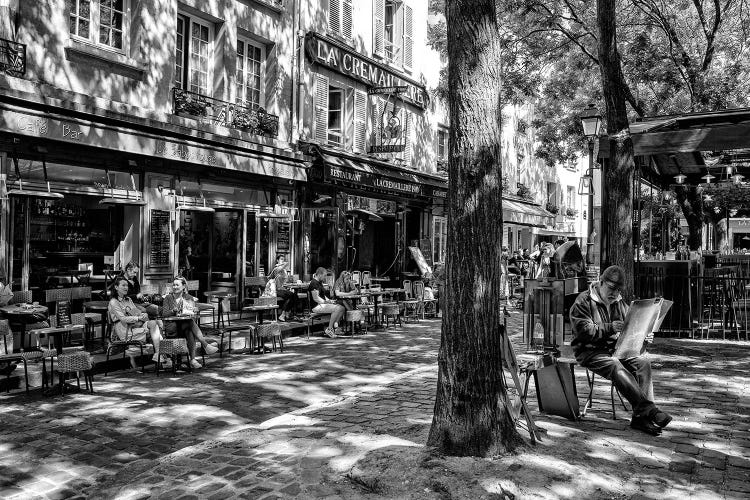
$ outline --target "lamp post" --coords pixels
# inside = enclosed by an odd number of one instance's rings
[[[595,141],[598,137],[602,122],[602,116],[592,102],[582,113],[580,118],[584,136],[588,139],[589,159],[589,166],[587,171],[580,181],[579,186],[579,195],[588,195],[587,224],[587,243],[586,261],[587,265],[593,264],[592,257],[595,233],[594,230],[593,207],[594,187],[593,188],[594,151]]]

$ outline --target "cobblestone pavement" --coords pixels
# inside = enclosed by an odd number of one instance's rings
[[[436,381],[436,359],[439,342],[439,320],[430,320],[357,338],[296,338],[285,341],[286,352],[254,356],[234,354],[224,358],[212,357],[204,370],[170,376],[121,372],[95,378],[96,393],[47,398],[18,392],[0,396],[0,498],[343,498],[368,495],[346,476],[356,462],[370,451],[389,446],[423,446],[430,425]],[[547,433],[543,443],[522,454],[501,459],[527,472],[544,467],[558,467],[551,481],[525,488],[525,494],[547,498],[573,497],[579,486],[593,481],[602,497],[641,498],[749,498],[750,490],[750,407],[748,403],[749,343],[667,339],[653,348],[657,398],[676,418],[662,437],[654,438],[629,430],[626,411],[618,410],[618,420],[611,420],[608,384],[597,383],[594,407],[582,423],[532,413]],[[546,451],[571,439],[579,443],[564,459],[544,460]],[[520,342],[520,315],[514,312],[509,325],[515,342]],[[584,395],[585,377],[578,372],[579,395]],[[533,391],[529,398],[532,410],[536,408]]]

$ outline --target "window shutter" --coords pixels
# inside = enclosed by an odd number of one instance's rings
[[[366,138],[367,93],[356,89],[354,99],[354,152],[365,152],[366,146]]]
[[[404,24],[403,28],[404,32],[403,45],[403,66],[407,69],[412,69],[413,62],[413,58],[412,54],[413,50],[413,12],[411,7],[404,5]]]
[[[401,111],[402,117],[403,133],[405,148],[402,154],[407,167],[412,168],[412,152],[411,129],[412,124],[410,122],[411,117],[411,113],[404,108],[403,107]]]
[[[347,87],[345,92],[344,113],[342,119],[343,123],[342,126],[344,137],[344,145],[346,150],[353,150],[355,139],[355,122],[354,118],[355,108],[355,89],[352,87]]]
[[[394,21],[393,47],[393,58],[391,62],[398,64],[403,64],[404,33],[405,6],[401,3],[396,13],[396,17]]]
[[[374,22],[373,29],[373,54],[377,56],[383,57],[384,53],[384,28],[385,6],[385,0],[374,0],[374,14],[373,18]]]
[[[329,23],[328,27],[330,32],[338,34],[341,34],[341,14],[340,10],[342,0],[329,0]]]
[[[315,102],[315,139],[322,144],[327,144],[328,112],[329,78],[323,75],[318,74],[316,77]]]
[[[352,0],[343,0],[342,11],[342,36],[348,40],[352,38],[352,18],[353,14]]]

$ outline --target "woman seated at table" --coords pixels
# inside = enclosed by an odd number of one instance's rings
[[[132,340],[146,342],[148,333],[154,346],[155,353],[152,359],[156,362],[160,362],[159,347],[162,336],[161,332],[163,327],[161,320],[149,319],[148,314],[138,309],[131,298],[127,296],[129,288],[128,280],[123,277],[117,277],[114,288],[116,295],[109,301],[108,312],[113,325],[113,331],[121,341]],[[133,355],[129,357],[133,369],[138,369]],[[171,366],[168,359],[162,364],[166,368]]]
[[[197,309],[196,304],[196,299],[187,293],[187,280],[183,277],[177,277],[173,280],[172,287],[173,291],[165,296],[163,304],[163,316],[185,316],[187,320],[179,322],[186,324],[185,332],[190,359],[190,363],[193,368],[201,368],[202,366],[195,358],[195,353],[196,341],[202,345],[206,354],[212,354],[218,352],[218,347],[208,343],[205,339],[199,326],[196,322],[193,317]]]
[[[329,326],[324,330],[324,335],[331,338],[335,337],[335,330],[338,326],[338,322],[343,316],[346,310],[343,305],[337,304],[335,300],[329,298],[322,282],[327,274],[326,268],[318,267],[315,272],[308,287],[308,291],[311,301],[316,304],[311,311],[318,314],[330,314]]]
[[[347,271],[342,271],[334,284],[334,295],[336,298],[336,302],[344,307],[347,311],[355,309],[352,298],[347,298],[352,295],[357,295],[359,292],[352,278],[351,272]]]

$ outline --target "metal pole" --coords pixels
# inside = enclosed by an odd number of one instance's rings
[[[731,254],[732,252],[732,246],[730,246],[730,233],[729,235],[730,227],[730,215],[728,207],[726,207],[726,234],[725,238],[726,240],[727,254]]]
[[[593,202],[594,195],[593,190],[594,183],[593,176],[593,164],[594,142],[594,138],[589,138],[588,144],[589,152],[589,170],[591,186],[590,193],[588,196],[587,239],[587,249],[586,256],[587,266],[593,265],[593,253],[594,243],[592,235],[594,231],[594,225]]]

